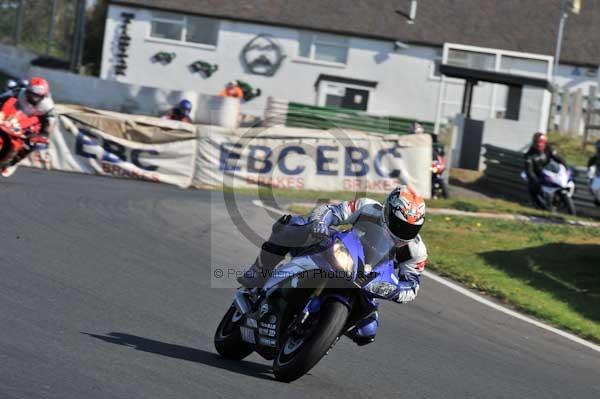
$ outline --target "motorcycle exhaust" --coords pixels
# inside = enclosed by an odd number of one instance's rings
[[[234,300],[234,305],[239,312],[244,315],[249,313],[251,309],[251,306],[245,295],[241,292],[237,292],[235,295]]]

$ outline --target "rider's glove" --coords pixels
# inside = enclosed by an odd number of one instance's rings
[[[329,235],[329,227],[325,222],[321,221],[314,221],[313,224],[312,233],[313,237],[321,239],[327,238]]]
[[[311,233],[313,237],[323,239],[329,237],[329,227],[332,223],[333,219],[333,214],[332,210],[325,206],[320,209],[317,208],[311,217],[312,221],[312,228]]]

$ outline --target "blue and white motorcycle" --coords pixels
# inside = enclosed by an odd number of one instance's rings
[[[394,242],[385,228],[369,220],[359,221],[346,231],[331,230],[330,238],[310,248],[296,251],[289,261],[279,266],[274,274],[261,289],[238,289],[233,303],[218,326],[214,340],[216,351],[226,358],[240,360],[255,351],[267,360],[273,360],[273,371],[277,380],[291,382],[301,377],[320,361],[340,338],[358,323],[377,309],[377,298],[392,300],[398,296],[398,279],[395,272],[393,259]]]
[[[538,197],[547,210],[552,212],[561,211],[567,212],[568,214],[575,215],[576,211],[572,197],[575,191],[575,187],[572,170],[557,162],[551,160],[541,171],[539,176],[541,185],[538,195]],[[526,172],[522,172],[521,177],[527,181]]]

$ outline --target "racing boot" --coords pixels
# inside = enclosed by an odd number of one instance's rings
[[[268,247],[268,243],[262,247],[258,256],[254,262],[241,276],[237,278],[238,283],[247,288],[261,288],[272,275],[273,270],[285,257],[287,252],[282,254],[283,251],[277,251],[269,250],[264,247]]]
[[[374,342],[376,333],[379,325],[378,317],[378,313],[375,312],[358,322],[355,327],[348,331],[345,335],[352,339],[358,346],[363,346],[368,344]]]
[[[3,177],[7,178],[13,175],[17,168],[17,165],[11,165],[0,169],[0,175]]]

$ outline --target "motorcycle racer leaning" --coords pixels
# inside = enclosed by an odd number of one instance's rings
[[[56,123],[57,117],[54,108],[54,103],[50,94],[50,90],[48,82],[44,79],[40,77],[33,77],[25,88],[20,89],[16,95],[10,93],[0,97],[0,110],[3,119],[8,110],[6,108],[14,107],[28,116],[36,116],[40,119],[41,128],[38,135],[32,136],[28,136],[24,147],[11,161],[8,167],[2,170],[2,174],[6,175],[11,168],[36,149],[36,143],[41,140],[35,140],[41,137],[48,138]]]
[[[307,247],[327,237],[329,233],[329,226],[353,224],[359,221],[370,221],[385,227],[390,236],[396,243],[393,255],[398,272],[400,291],[396,301],[402,303],[410,302],[416,298],[420,284],[420,276],[425,267],[427,259],[427,249],[418,232],[424,224],[425,204],[423,200],[406,186],[398,186],[388,195],[383,204],[368,198],[347,201],[337,204],[321,205],[314,209],[308,219],[300,216],[285,215],[273,224],[271,237],[263,244],[256,260],[237,282],[248,288],[262,287],[271,275],[273,270],[292,248]],[[358,323],[348,334],[358,345],[364,345],[373,341],[379,324],[376,311]]]

